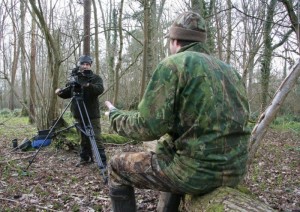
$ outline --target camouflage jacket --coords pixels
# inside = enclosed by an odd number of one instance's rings
[[[250,131],[247,126],[249,107],[245,87],[238,73],[230,66],[206,53],[201,43],[194,43],[182,48],[178,53],[168,57],[159,63],[147,87],[143,97],[138,107],[138,111],[132,112],[117,110],[111,111],[110,118],[113,128],[121,135],[141,140],[153,140],[167,134],[170,139],[163,139],[167,136],[162,137],[159,141],[156,151],[159,165],[162,170],[171,181],[187,193],[196,194],[205,193],[221,185],[234,186],[240,181],[246,171],[247,153],[247,147]]]
[[[90,73],[85,76],[79,74],[77,79],[79,84],[82,85],[89,83],[89,87],[82,87],[82,94],[83,100],[86,106],[88,114],[90,119],[99,118],[100,118],[100,107],[99,103],[98,96],[103,93],[104,89],[103,85],[103,81],[101,77],[95,74],[91,71],[90,72]],[[73,92],[69,82],[66,85],[67,88],[63,90],[63,91],[59,96],[64,99],[71,98]],[[80,114],[78,108],[75,101],[74,100],[71,104],[71,111],[75,119],[80,119]],[[80,106],[81,110],[84,110],[83,106],[81,103]]]

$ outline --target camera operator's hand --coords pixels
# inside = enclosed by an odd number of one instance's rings
[[[59,95],[61,93],[61,89],[59,88],[58,87],[55,91],[55,94]]]
[[[90,83],[85,83],[87,84],[83,84],[83,87],[89,87],[90,85]]]
[[[105,115],[108,116],[109,116],[110,112],[117,109],[114,105],[111,105],[113,104],[109,101],[105,101],[105,105],[106,105],[109,111],[105,112]]]

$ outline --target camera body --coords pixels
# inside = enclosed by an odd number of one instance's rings
[[[83,74],[79,71],[79,66],[76,66],[76,67],[72,69],[72,71],[69,82],[68,83],[68,87],[69,85],[72,89],[73,94],[80,94],[82,91],[82,87],[80,83],[79,82],[78,77]]]
[[[69,90],[71,90],[72,95],[76,95],[77,96],[82,94],[82,86],[79,82],[78,77],[83,74],[79,71],[79,66],[75,66],[77,67],[73,68],[70,76],[65,88],[61,90],[63,92]]]

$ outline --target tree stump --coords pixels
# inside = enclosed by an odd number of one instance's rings
[[[250,212],[248,211],[255,212],[264,212],[275,211],[271,207],[260,201],[251,196],[241,192],[236,189],[231,188],[227,187],[222,187],[217,189],[212,192],[202,196],[185,195],[184,199],[180,206],[180,211],[197,212],[207,212],[211,211],[216,212],[227,211]]]

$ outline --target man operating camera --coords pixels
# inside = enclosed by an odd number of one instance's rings
[[[72,69],[71,80],[67,84],[65,88],[61,89],[61,88],[56,89],[55,93],[60,97],[64,99],[70,98],[74,95],[80,95],[82,98],[87,110],[88,117],[83,117],[84,120],[81,119],[80,111],[84,111],[84,105],[79,102],[79,108],[77,105],[76,101],[72,101],[71,106],[71,112],[81,128],[85,128],[83,127],[83,120],[86,124],[89,118],[93,129],[95,134],[95,138],[99,152],[104,168],[106,167],[106,157],[103,144],[101,140],[100,110],[99,105],[98,96],[103,93],[104,90],[102,78],[92,72],[91,67],[93,60],[89,55],[84,55],[79,58],[79,67]],[[91,145],[88,137],[84,133],[80,132],[81,136],[80,147],[81,147],[80,154],[80,161],[75,165],[77,166],[84,165],[93,162],[93,157]]]

